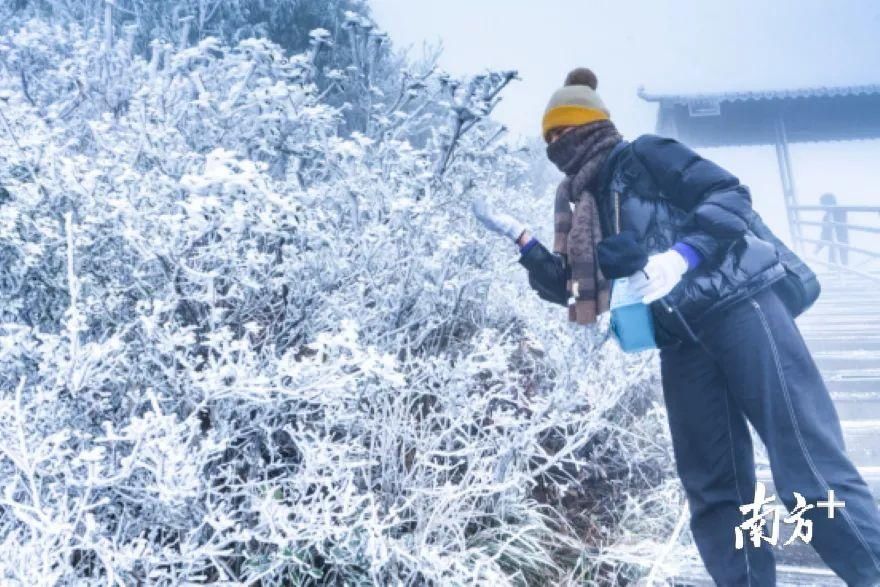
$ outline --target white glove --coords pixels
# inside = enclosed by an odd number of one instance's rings
[[[635,273],[629,278],[629,284],[633,292],[642,297],[642,303],[648,304],[666,295],[677,285],[688,268],[687,260],[681,254],[674,250],[667,251],[649,256],[647,264],[642,270]]]
[[[526,225],[511,216],[507,214],[495,212],[482,197],[476,197],[472,203],[472,211],[478,220],[487,228],[501,235],[508,237],[515,242],[527,228]]]

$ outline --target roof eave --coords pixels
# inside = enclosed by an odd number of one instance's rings
[[[799,98],[841,97],[865,95],[880,95],[880,84],[853,86],[804,88],[787,90],[777,90],[734,92],[718,92],[694,94],[658,94],[647,92],[643,86],[638,87],[637,95],[645,101],[671,104],[686,104],[699,100],[709,100],[721,102],[730,102],[756,100],[785,100]]]

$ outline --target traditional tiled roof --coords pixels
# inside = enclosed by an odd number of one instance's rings
[[[652,102],[679,103],[684,104],[694,101],[709,100],[723,102],[758,100],[776,100],[798,98],[837,97],[865,95],[880,95],[880,84],[869,84],[834,87],[821,87],[786,89],[698,93],[685,94],[677,93],[653,93],[646,91],[644,87],[638,88],[638,94],[642,99]]]

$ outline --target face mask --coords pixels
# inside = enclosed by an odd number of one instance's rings
[[[576,147],[578,143],[579,133],[575,130],[571,130],[566,132],[556,140],[548,144],[546,148],[546,152],[548,159],[554,163],[558,169],[564,173],[571,165],[577,151]]]

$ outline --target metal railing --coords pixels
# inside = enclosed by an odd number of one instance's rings
[[[857,244],[852,243],[852,236],[867,235],[880,235],[880,206],[810,205],[790,206],[796,230],[792,236],[796,248],[809,262],[818,264],[833,270],[845,272],[874,280],[880,281],[880,244],[877,239],[867,239],[861,238]],[[850,222],[849,217],[854,213],[862,216],[858,222]],[[819,234],[818,238],[806,237],[810,231]],[[843,222],[834,220],[834,216],[846,218]],[[807,215],[808,219],[802,219],[802,215]]]

